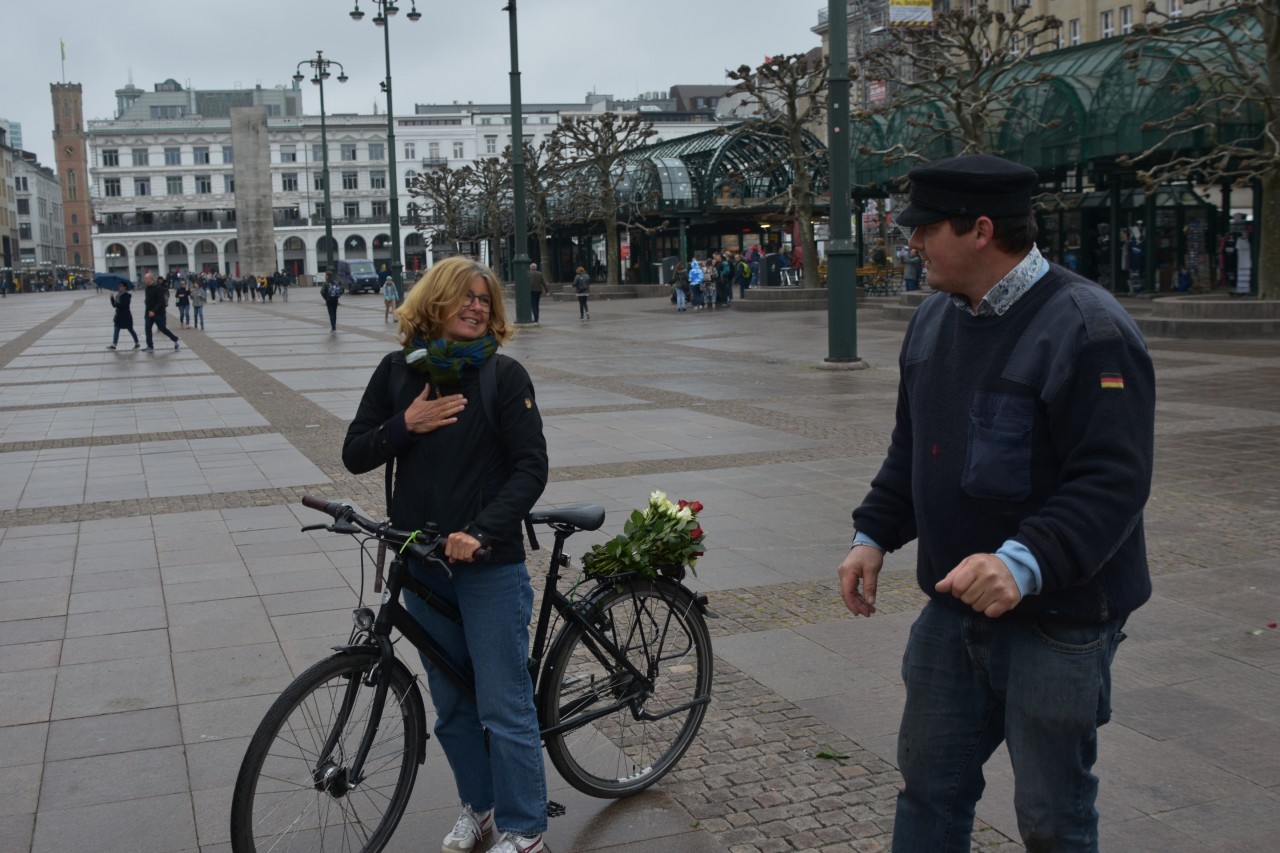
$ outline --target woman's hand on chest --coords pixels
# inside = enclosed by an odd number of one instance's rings
[[[460,394],[432,398],[432,385],[428,383],[419,396],[414,399],[404,414],[406,427],[410,433],[423,434],[431,432],[441,427],[456,423],[459,415],[466,406],[466,399]]]

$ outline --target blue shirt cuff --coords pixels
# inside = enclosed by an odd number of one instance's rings
[[[861,531],[856,532],[852,545],[856,545],[861,544],[870,546],[884,553],[886,549],[873,540],[872,538]]]
[[[1022,597],[1038,594],[1042,588],[1041,570],[1035,557],[1025,545],[1014,540],[1007,540],[995,554],[1007,566],[1015,581]]]

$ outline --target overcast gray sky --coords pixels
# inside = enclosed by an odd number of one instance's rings
[[[325,85],[327,111],[368,113],[386,106],[378,85],[385,75],[382,30],[371,23],[374,6],[363,0],[364,19],[357,24],[348,16],[354,0],[168,0],[6,0],[4,54],[6,84],[0,92],[0,116],[22,124],[24,147],[52,166],[50,83],[63,81],[59,42],[66,42],[65,81],[83,84],[85,119],[114,117],[114,91],[130,81],[147,91],[167,77],[203,89],[288,85],[298,62],[313,57],[317,48],[344,65],[351,81]],[[807,51],[820,42],[812,31],[824,0],[525,0],[518,5],[520,66],[524,102],[578,102],[591,90],[627,98],[643,91],[664,91],[673,85],[725,83],[724,69],[761,63],[766,55]],[[411,0],[400,0],[401,11],[391,22],[391,56],[396,114],[411,114],[415,103],[505,102],[509,100],[508,20],[503,0],[418,0],[419,22],[407,21]],[[304,82],[306,112],[319,112],[315,86]]]

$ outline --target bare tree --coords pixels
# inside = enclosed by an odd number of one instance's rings
[[[1258,285],[1260,299],[1280,299],[1280,0],[1237,0],[1173,20],[1149,3],[1145,9],[1146,19],[1129,38],[1129,61],[1144,72],[1139,82],[1184,105],[1166,117],[1146,120],[1142,130],[1158,132],[1160,138],[1141,153],[1121,159],[1121,164],[1140,166],[1139,178],[1150,188],[1181,180],[1204,184],[1221,183],[1250,186],[1261,193],[1261,221],[1254,223],[1254,241],[1259,244]]]
[[[639,221],[634,215],[642,205],[628,195],[627,188],[634,178],[629,152],[646,144],[656,133],[649,122],[640,115],[607,112],[599,115],[565,117],[551,136],[550,157],[563,165],[567,172],[572,200],[569,206],[580,219],[602,222],[606,238],[607,284],[617,284],[621,260],[619,228],[622,224]]]
[[[781,169],[787,174],[786,188],[780,193],[758,201],[765,205],[780,205],[784,212],[794,217],[798,227],[805,270],[817,271],[819,266],[813,226],[813,210],[817,192],[816,178],[824,172],[826,153],[810,131],[826,120],[828,59],[816,50],[806,54],[778,55],[753,68],[743,65],[726,73],[738,83],[729,91],[744,95],[748,110],[754,113],[754,118],[726,132],[748,135],[770,152],[756,170],[762,174]]]
[[[551,155],[552,140],[548,138],[534,146],[527,138],[524,142],[524,152],[526,185],[526,204],[528,208],[528,226],[537,237],[544,275],[551,276],[549,233],[552,220],[550,201],[554,196],[563,192],[564,166]],[[512,152],[509,145],[504,151],[505,168],[511,169]]]
[[[464,222],[473,204],[472,169],[469,165],[455,169],[434,169],[418,175],[411,184],[410,195],[418,200],[419,207],[428,209],[427,215],[420,217],[415,226],[420,232],[429,231],[434,233],[433,244],[438,241],[450,247],[453,252],[460,251],[459,242],[464,230]]]
[[[1043,84],[1049,77],[1029,64],[1035,52],[1055,46],[1061,21],[1052,15],[1032,15],[1030,6],[1019,1],[1007,13],[983,4],[971,10],[934,10],[932,27],[889,27],[879,35],[879,42],[863,56],[864,75],[886,94],[882,100],[867,105],[868,114],[907,117],[908,130],[884,149],[861,148],[863,154],[882,154],[888,162],[927,159],[939,149],[954,154],[995,151],[1000,130],[1012,119],[1028,119],[1015,108],[1018,91]]]
[[[512,230],[512,216],[511,172],[501,157],[491,157],[474,161],[471,172],[472,210],[475,236],[489,243],[489,265],[501,271],[500,252],[503,240]]]

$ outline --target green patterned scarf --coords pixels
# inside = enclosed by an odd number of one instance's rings
[[[476,340],[465,342],[448,341],[443,339],[425,340],[421,338],[415,338],[403,348],[407,365],[413,369],[428,375],[432,384],[436,386],[454,384],[459,381],[464,369],[469,366],[480,367],[496,353],[499,344],[491,332]]]

